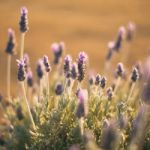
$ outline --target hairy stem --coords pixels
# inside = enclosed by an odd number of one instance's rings
[[[11,99],[10,94],[10,84],[11,70],[11,55],[8,55],[7,62],[7,96],[9,101]]]
[[[28,110],[29,116],[31,120],[32,126],[33,124],[33,128],[35,131],[36,128],[32,115],[29,104],[27,98],[25,88],[24,82],[21,82],[22,90],[23,90],[23,94],[26,104]]]
[[[20,54],[20,59],[23,59],[24,51],[24,45],[25,33],[21,33],[21,46],[20,51],[21,49]]]

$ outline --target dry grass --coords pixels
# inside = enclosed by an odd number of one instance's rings
[[[149,47],[150,31],[149,9],[150,1],[148,0],[111,0],[107,1],[99,0],[79,0],[63,0],[59,1],[53,0],[34,0],[30,1],[24,0],[0,0],[0,93],[5,93],[6,86],[6,55],[4,51],[7,39],[7,28],[10,27],[14,28],[16,32],[18,44],[17,50],[19,51],[19,39],[20,35],[18,29],[18,21],[20,13],[20,7],[24,5],[29,9],[29,22],[30,30],[27,34],[25,44],[25,51],[31,56],[32,60],[32,65],[34,69],[35,63],[38,58],[44,54],[48,54],[50,58],[52,58],[52,54],[49,47],[52,42],[59,41],[63,40],[66,44],[67,48],[67,53],[71,53],[73,56],[77,56],[78,51],[85,50],[90,56],[91,61],[90,67],[100,69],[103,65],[103,61],[107,50],[106,46],[108,41],[113,39],[115,37],[118,27],[122,25],[126,25],[130,20],[135,22],[137,25],[137,32],[136,39],[133,44],[131,53],[129,53],[133,56],[129,59],[129,63],[132,64],[138,59],[143,59],[146,54]],[[17,57],[13,58],[12,80],[12,84],[13,92],[15,95],[16,87],[16,68],[16,64],[15,60]]]

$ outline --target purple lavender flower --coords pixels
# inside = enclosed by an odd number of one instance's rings
[[[76,80],[75,79],[77,78],[78,74],[78,68],[77,63],[73,63],[72,66],[71,71],[71,75],[72,79]]]
[[[72,59],[70,55],[67,55],[64,60],[64,73],[67,79],[68,78],[71,76],[71,71]]]
[[[26,73],[28,71],[30,62],[29,56],[26,52],[26,54],[24,54],[23,58],[25,66]]]
[[[112,41],[108,43],[108,52],[106,56],[106,60],[110,60],[112,57],[115,46],[115,42],[113,41]]]
[[[53,51],[55,59],[54,57],[54,64],[58,64],[60,60],[60,59],[62,56],[64,50],[64,46],[65,47],[63,42],[59,42],[61,43],[53,43],[51,46],[52,51]]]
[[[106,77],[102,77],[101,80],[100,84],[101,88],[103,88],[104,89],[106,85],[107,80]]]
[[[106,124],[109,126],[107,126],[103,129],[102,140],[102,145],[101,145],[104,150],[112,150],[115,148],[113,147],[117,139],[118,134],[117,131],[116,127],[114,122],[110,122]]]
[[[15,33],[10,27],[8,30],[8,40],[7,44],[6,49],[5,48],[6,53],[11,54],[11,55],[16,53],[15,50],[16,46],[16,42]]]
[[[18,80],[20,81],[24,81],[26,77],[25,66],[24,61],[22,58],[21,60],[17,60],[18,66]]]
[[[95,80],[95,85],[98,85],[96,86],[100,85],[101,80],[101,76],[98,74],[97,73]]]
[[[87,115],[88,111],[88,105],[87,107],[88,99],[88,93],[86,89],[80,89],[78,92],[78,96],[77,94],[78,98],[78,105],[76,114],[78,118],[85,117]]]
[[[124,68],[122,63],[118,63],[115,74],[116,76],[116,78],[121,77],[123,77],[124,73]]]
[[[27,77],[27,83],[29,87],[33,87],[33,75],[31,69],[29,72],[28,70]]]
[[[118,35],[117,39],[115,43],[114,49],[116,52],[120,52],[119,51],[121,48],[123,39],[125,36],[125,31],[126,33],[125,26],[124,28],[123,26],[119,28]]]
[[[112,100],[113,95],[113,91],[112,87],[109,87],[107,90],[107,94],[108,100]]]
[[[46,72],[50,72],[51,70],[50,64],[49,63],[48,56],[44,55],[43,59],[43,63],[45,67]]]
[[[36,70],[38,78],[41,79],[42,78],[44,74],[43,69],[43,64],[41,59],[40,58],[37,64]]]
[[[26,7],[22,7],[21,10],[21,15],[19,24],[20,26],[20,31],[23,33],[27,32],[29,28],[28,25],[28,16],[27,18],[28,11]]]
[[[126,40],[129,42],[133,40],[135,29],[136,28],[134,23],[130,22],[129,23],[127,27],[127,33]]]
[[[87,53],[81,52],[80,51],[79,56],[77,61],[78,65],[78,81],[80,82],[84,79],[85,75],[85,72],[88,58],[86,54]]]
[[[132,82],[136,82],[139,78],[139,73],[136,67],[134,67],[132,71],[131,78]]]
[[[62,94],[64,90],[64,88],[62,84],[61,83],[57,83],[55,89],[56,96],[57,95],[62,95]]]
[[[90,76],[88,81],[91,86],[95,83],[95,77],[92,75]]]

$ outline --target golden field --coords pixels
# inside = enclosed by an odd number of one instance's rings
[[[77,56],[78,52],[82,50],[86,51],[89,55],[90,59],[90,68],[95,68],[98,70],[103,67],[104,63],[104,59],[107,52],[107,43],[115,38],[119,27],[123,25],[127,25],[129,21],[135,22],[137,30],[136,33],[136,37],[131,47],[130,55],[128,63],[131,65],[135,63],[137,60],[142,59],[142,60],[148,55],[148,51],[150,47],[150,8],[150,0],[109,0],[107,1],[101,0],[55,0],[0,0],[0,94],[5,96],[6,92],[6,60],[7,56],[4,51],[6,46],[7,38],[7,28],[12,27],[16,32],[16,36],[18,45],[17,50],[19,55],[20,41],[20,35],[18,21],[19,23],[20,11],[20,6],[26,6],[29,11],[29,25],[30,29],[26,35],[25,44],[25,50],[30,56],[32,68],[35,69],[36,61],[46,53],[52,61],[52,53],[50,49],[51,42],[59,41],[63,41],[66,43],[66,47],[67,53],[72,54],[74,58]],[[12,91],[15,96],[16,92],[16,82],[17,84],[16,75],[16,59],[18,58],[18,54],[17,56],[13,57],[12,68],[12,75],[11,79],[12,85]]]

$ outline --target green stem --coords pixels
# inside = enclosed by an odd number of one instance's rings
[[[129,93],[127,97],[127,100],[125,101],[127,101],[131,98],[133,91],[135,87],[135,83],[132,83]]]
[[[121,81],[121,77],[117,77],[119,78],[117,79],[114,91],[114,95],[117,91]]]

